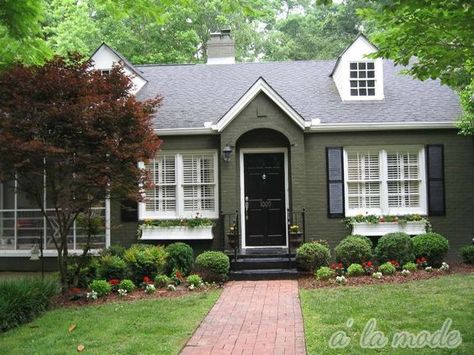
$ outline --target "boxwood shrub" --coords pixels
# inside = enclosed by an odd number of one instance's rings
[[[105,280],[95,280],[91,282],[90,286],[89,286],[91,290],[96,292],[98,297],[102,297],[107,295],[111,293],[112,291],[112,286]]]
[[[390,260],[395,260],[401,265],[408,262],[414,261],[415,258],[413,250],[413,243],[411,237],[405,233],[398,232],[394,233],[389,233],[385,235],[380,238],[375,249],[375,254],[380,263],[386,262]]]
[[[412,240],[413,242],[414,252],[416,258],[423,257],[427,259],[428,264],[432,266],[439,267],[444,260],[448,251],[449,247],[449,243],[447,239],[443,236],[439,234],[435,233],[426,233],[415,236]]]
[[[335,276],[335,271],[329,267],[323,266],[316,271],[315,275],[318,281],[319,280],[326,281]]]
[[[310,243],[305,243],[297,249],[296,254],[296,260],[297,266],[300,270],[309,271],[313,273],[322,266],[327,266],[329,262],[330,258],[330,251],[328,247],[319,243],[313,242],[308,242]]]
[[[135,290],[136,287],[132,280],[126,279],[125,279],[121,281],[119,285],[119,289],[123,289],[130,293]]]
[[[354,263],[361,264],[372,259],[372,245],[371,241],[367,237],[359,235],[349,235],[342,240],[334,249],[335,253],[336,261],[341,263],[346,266]]]
[[[166,272],[169,276],[175,271],[179,271],[185,275],[188,275],[191,271],[194,261],[193,249],[187,244],[182,242],[177,242],[168,245],[165,249],[168,255],[167,259],[166,268]]]
[[[464,263],[470,264],[474,264],[474,245],[469,245],[461,248],[461,256]]]
[[[195,263],[195,268],[197,272],[202,278],[205,282],[223,282],[227,279],[230,268],[230,262],[228,256],[222,252],[214,251],[207,251],[197,256]]]
[[[395,274],[396,270],[395,266],[389,262],[387,262],[379,266],[379,271],[384,275],[391,275]]]
[[[54,296],[59,293],[60,289],[57,281],[49,278],[43,280],[39,278],[23,278],[19,279],[0,281],[0,333],[32,320],[50,307],[51,301]]]
[[[135,244],[124,252],[123,258],[126,263],[132,279],[136,284],[140,284],[145,276],[153,279],[158,273],[162,273],[165,268],[167,258],[167,254],[164,247],[144,244]]]
[[[354,263],[350,265],[347,270],[347,275],[350,277],[354,277],[361,276],[365,274],[365,271],[361,264],[355,263]]]

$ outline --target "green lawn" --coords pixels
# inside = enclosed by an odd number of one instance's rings
[[[128,302],[111,303],[104,305],[52,310],[31,323],[25,325],[0,335],[0,353],[17,354],[77,354],[77,346],[82,343],[85,347],[85,353],[96,354],[177,354],[215,302],[220,294],[218,290],[208,291],[178,298],[166,298]],[[73,332],[69,333],[67,328],[74,323],[78,326]]]
[[[349,287],[327,288],[316,290],[300,289],[308,354],[372,354],[376,353],[409,354],[474,354],[474,275],[454,275],[434,279],[395,285],[379,285],[360,287]],[[425,329],[431,332],[440,329],[446,318],[451,318],[453,322],[450,329],[457,329],[462,335],[462,345],[454,350],[424,348],[416,350],[410,349],[392,348],[390,344],[396,331],[407,331],[415,334]],[[375,318],[377,322],[376,330],[383,331],[389,340],[388,345],[379,350],[363,349],[358,345],[366,322],[371,318]],[[351,340],[347,348],[331,349],[328,344],[332,334],[337,331],[346,331]],[[350,317],[355,321],[351,327],[347,327],[346,322]]]

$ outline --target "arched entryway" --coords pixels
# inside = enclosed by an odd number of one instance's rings
[[[289,151],[290,143],[286,136],[274,129],[254,129],[243,134],[237,141],[236,147],[239,158],[239,189],[241,217],[241,225],[242,237],[241,244],[243,248],[252,248],[287,247],[287,210],[289,206],[290,192]]]

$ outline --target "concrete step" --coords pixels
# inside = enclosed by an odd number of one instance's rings
[[[232,261],[231,264],[232,270],[260,269],[289,269],[297,267],[294,258],[289,259],[288,257],[277,257],[261,257],[260,258],[254,257],[250,258],[246,257],[241,257],[236,260],[238,261]]]
[[[230,280],[266,280],[289,279],[296,279],[298,275],[298,271],[293,268],[291,269],[249,269],[243,270],[231,271],[230,276]]]

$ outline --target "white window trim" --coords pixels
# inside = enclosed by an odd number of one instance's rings
[[[152,219],[187,219],[196,217],[196,213],[199,213],[199,216],[203,218],[217,219],[219,216],[219,207],[218,202],[219,196],[218,167],[218,157],[217,150],[181,150],[177,151],[162,151],[156,156],[159,157],[160,155],[168,156],[175,155],[176,173],[176,212],[172,212],[168,211],[164,212],[158,212],[146,211],[146,202],[141,202],[138,204],[139,220]],[[183,163],[182,156],[185,155],[212,155],[214,164],[214,183],[215,189],[214,194],[215,212],[205,211],[184,211],[184,194]],[[139,164],[140,168],[145,168],[145,164],[141,161]]]
[[[423,146],[417,145],[398,146],[354,146],[344,147],[344,191],[345,215],[349,217],[362,214],[377,215],[401,215],[414,214],[427,215],[426,173],[425,162],[425,151]],[[387,177],[388,173],[387,160],[387,153],[392,151],[417,151],[418,155],[420,188],[420,206],[415,208],[414,207],[390,208],[388,205],[388,198]],[[360,209],[349,208],[348,189],[348,152],[378,152],[380,164],[380,178],[381,182],[380,189],[380,208],[358,208]]]

